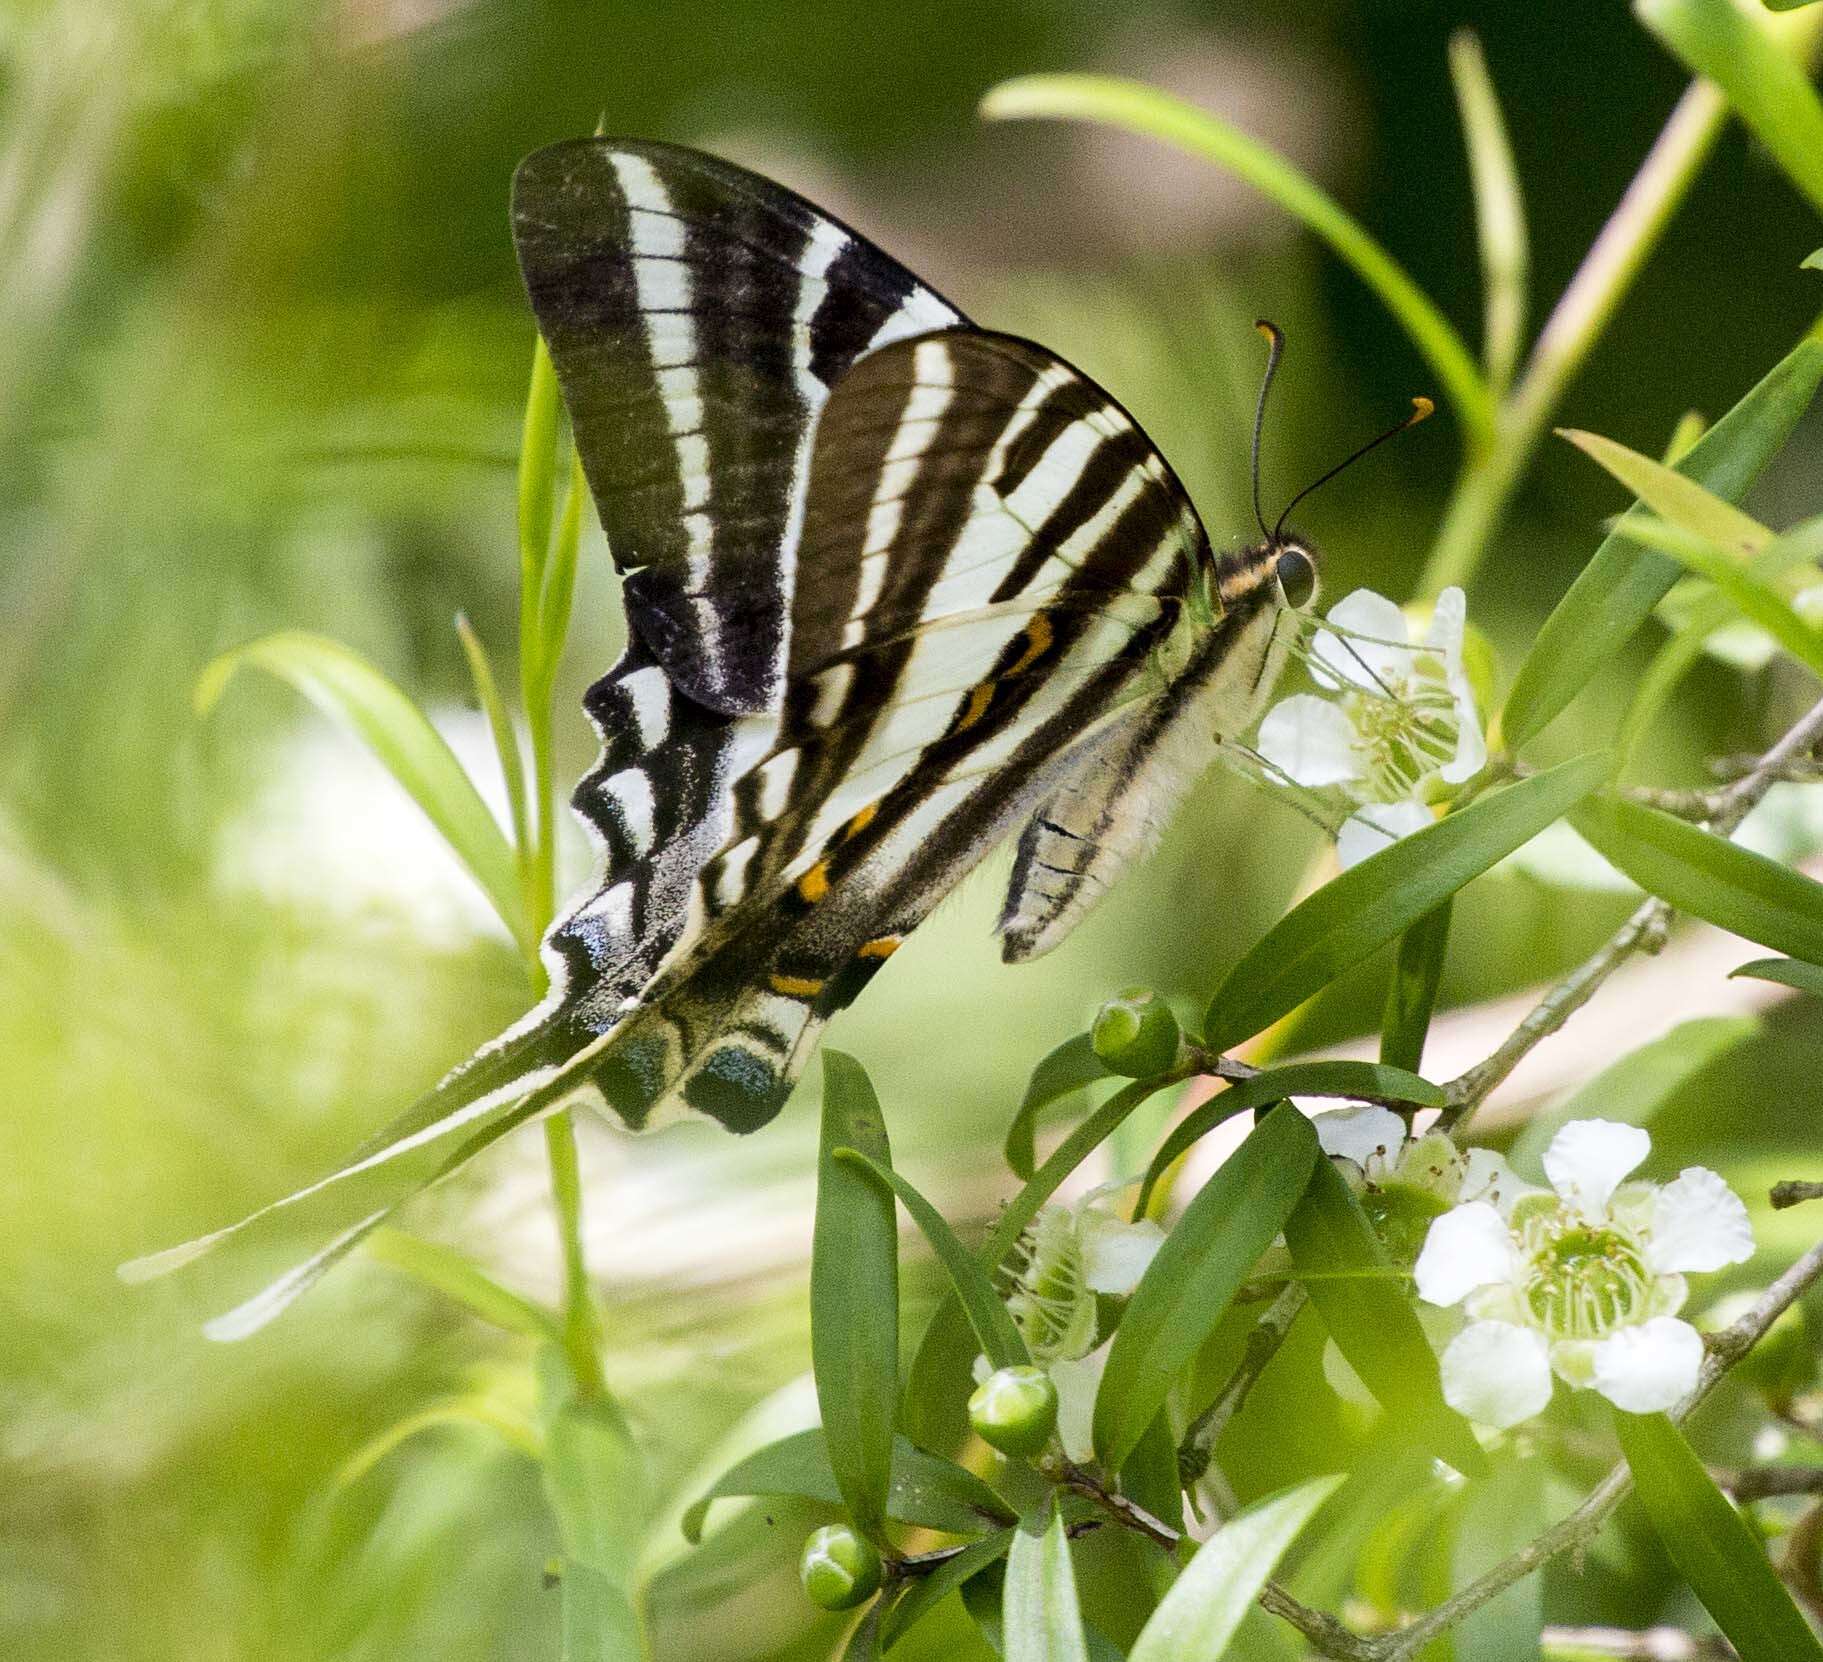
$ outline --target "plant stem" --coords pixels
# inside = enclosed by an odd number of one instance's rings
[[[1547,993],[1493,1053],[1444,1087],[1452,1103],[1439,1120],[1439,1128],[1456,1135],[1486,1098],[1542,1039],[1557,1031],[1636,950],[1654,950],[1661,941],[1673,911],[1664,901],[1649,898],[1606,943]],[[1768,750],[1747,774],[1713,797],[1707,826],[1715,835],[1728,837],[1796,761],[1809,756],[1823,739],[1823,703],[1821,699]]]
[[[1285,1287],[1249,1333],[1240,1363],[1210,1406],[1189,1426],[1179,1449],[1179,1469],[1193,1481],[1207,1470],[1220,1437],[1281,1345],[1309,1297],[1302,1282],[1292,1282]]]
[[[1426,597],[1471,578],[1560,400],[1658,240],[1720,132],[1727,106],[1719,89],[1700,79],[1688,85],[1632,181],[1540,332],[1521,376],[1496,413],[1492,442],[1469,452],[1419,586]]]
[[[588,1277],[582,1231],[582,1192],[574,1124],[567,1110],[552,1115],[543,1123],[564,1268],[565,1295],[563,1328],[566,1354],[579,1397],[588,1398],[605,1394],[605,1380],[600,1359],[599,1328]]]

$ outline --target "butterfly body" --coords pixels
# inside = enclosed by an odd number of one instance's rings
[[[601,873],[547,934],[548,998],[305,1196],[348,1182],[382,1197],[304,1267],[229,1318],[223,1333],[256,1325],[342,1254],[403,1194],[440,1179],[511,1127],[559,1106],[583,1103],[636,1130],[694,1111],[744,1133],[777,1115],[828,1017],[852,1001],[945,895],[1000,841],[1019,839],[1000,931],[1009,962],[1048,951],[1146,848],[1221,740],[1244,731],[1273,687],[1296,624],[1285,577],[1315,571],[1309,551],[1286,536],[1218,556],[1172,470],[1117,400],[1040,345],[980,328],[873,245],[784,189],[700,152],[596,138],[532,155],[515,178],[512,225],[525,283],[570,412],[574,437],[623,586],[629,644],[585,699],[603,748],[572,801],[601,846]]]

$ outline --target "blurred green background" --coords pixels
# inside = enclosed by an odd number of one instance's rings
[[[1478,30],[1506,105],[1533,218],[1535,305],[1548,306],[1611,208],[1684,80],[1619,6],[1318,0],[1294,7],[1063,3],[509,4],[494,0],[146,0],[146,4],[10,3],[0,25],[0,1653],[10,1659],[551,1657],[557,1608],[538,1571],[553,1547],[533,1465],[485,1430],[435,1428],[340,1487],[343,1463],[400,1416],[466,1391],[524,1413],[526,1358],[509,1343],[381,1267],[356,1262],[269,1332],[234,1349],[203,1343],[184,1288],[122,1289],[115,1262],[223,1222],[309,1178],[528,1002],[518,961],[454,866],[376,768],[281,689],[248,680],[203,724],[190,687],[213,654],[272,627],[314,628],[356,644],[429,705],[491,783],[450,620],[462,608],[503,655],[514,636],[513,461],[533,331],[514,274],[503,204],[518,157],[592,127],[708,145],[795,184],[877,237],[983,322],[1039,336],[1129,403],[1185,478],[1217,542],[1245,535],[1246,434],[1264,314],[1292,340],[1266,447],[1267,501],[1281,500],[1426,389],[1425,368],[1368,293],[1281,215],[1210,169],[1098,131],[978,124],[974,105],[996,79],[1035,69],[1111,69],[1168,85],[1288,152],[1367,223],[1472,338],[1480,307],[1472,209],[1444,55],[1453,28]],[[1001,865],[971,880],[835,1033],[879,1081],[904,1167],[957,1218],[986,1216],[1000,1193],[984,1172],[1031,1063],[1125,982],[1148,981],[1195,1008],[1299,882],[1315,833],[1232,779],[1209,780],[1158,855],[1053,959],[1008,972],[988,935]],[[804,1369],[813,1083],[768,1135],[743,1143],[692,1127],[637,1145],[585,1127],[591,1229],[617,1386],[668,1492],[744,1410]],[[1823,236],[1779,174],[1731,128],[1564,409],[1565,419],[1656,451],[1687,407],[1719,414],[1792,343],[1823,294],[1797,263]],[[786,1579],[807,1512],[767,1506],[658,1585],[666,1654],[701,1658],[824,1655],[833,1629],[811,1624]],[[1787,1008],[1660,1125],[1660,1138],[1733,1174],[1780,1172],[1814,1143],[1823,1034]],[[1442,418],[1334,486],[1302,517],[1327,554],[1326,591],[1410,589],[1459,453]],[[1560,446],[1543,455],[1470,600],[1510,666],[1618,503],[1597,471]],[[1501,877],[1471,896],[1445,992],[1456,1003],[1528,985],[1585,952],[1628,904]],[[413,1219],[542,1293],[554,1284],[555,1252],[535,1133]],[[1660,778],[1697,779],[1702,755],[1760,746],[1794,690],[1706,663],[1659,734]],[[619,646],[614,584],[591,536],[558,738],[571,777],[593,749],[576,697]],[[1813,418],[1754,500],[1775,526],[1818,509],[1823,430]],[[1307,1036],[1347,1037],[1372,1019],[1380,982],[1360,975],[1324,1001]],[[1611,1566],[1611,1596],[1649,1614],[1670,1584],[1641,1560]],[[1614,704],[1598,689],[1554,740],[1605,731]]]

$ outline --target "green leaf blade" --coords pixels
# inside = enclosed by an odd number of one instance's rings
[[[836,1159],[860,1166],[895,1195],[921,1229],[949,1276],[954,1290],[991,1365],[996,1369],[1030,1363],[1030,1356],[1017,1327],[986,1272],[928,1200],[904,1178],[891,1169],[850,1148],[836,1149]]]
[[[1379,1054],[1381,1063],[1416,1073],[1420,1067],[1444,969],[1453,903],[1447,901],[1409,927],[1400,938],[1383,1015]]]
[[[194,698],[199,712],[207,715],[241,667],[256,667],[286,682],[366,747],[427,817],[474,878],[516,940],[524,933],[516,860],[509,843],[448,744],[409,696],[363,656],[331,639],[300,631],[282,631],[254,640],[215,659],[199,677]]]
[[[1022,1181],[1031,1178],[1035,1168],[1035,1129],[1038,1117],[1047,1108],[1076,1091],[1113,1076],[1094,1051],[1091,1035],[1085,1032],[1063,1042],[1046,1055],[1034,1069],[1023,1098],[1005,1137],[1004,1152],[1008,1165]]]
[[[1130,1654],[1129,1662],[1218,1662],[1283,1556],[1316,1512],[1342,1482],[1341,1476],[1317,1478],[1249,1506],[1205,1541],[1147,1621]]]
[[[1641,549],[1618,532],[1608,535],[1540,629],[1509,694],[1499,724],[1506,744],[1516,750],[1554,722],[1592,677],[1629,641],[1676,581],[1680,568],[1665,556]],[[1679,460],[1676,469],[1728,502],[1738,502],[1790,435],[1823,383],[1823,325],[1822,321]]]
[[[1606,797],[1577,810],[1571,817],[1576,830],[1607,859],[1640,886],[1675,907],[1733,933],[1806,962],[1823,963],[1823,885],[1775,861],[1665,813],[1624,799]]]
[[[1664,1415],[1632,1415],[1616,1411],[1613,1421],[1642,1505],[1672,1561],[1744,1662],[1820,1662],[1823,1647],[1768,1561],[1752,1529],[1719,1490],[1678,1428]]]
[[[1787,958],[1752,960],[1730,972],[1730,978],[1752,978],[1780,984],[1823,998],[1823,967]]]
[[[1470,1427],[1444,1403],[1438,1362],[1413,1309],[1404,1281],[1393,1273],[1391,1263],[1360,1204],[1331,1160],[1317,1159],[1303,1195],[1285,1222],[1284,1239],[1312,1302],[1341,1353],[1390,1415],[1406,1420],[1427,1446],[1466,1475],[1481,1475],[1487,1466]]]
[[[889,1167],[890,1149],[880,1105],[865,1071],[851,1056],[824,1050],[824,1099],[811,1272],[812,1362],[832,1469],[856,1530],[883,1546],[898,1391],[898,1282],[896,1218],[892,1196],[863,1169],[837,1158],[837,1149],[852,1148]]]
[[[1062,1517],[1053,1500],[1049,1498],[1021,1521],[1010,1549],[1003,1593],[1002,1633],[1004,1662],[1089,1662],[1088,1644],[1079,1608],[1073,1568]]]
[[[1288,913],[1233,968],[1212,999],[1206,1020],[1205,1044],[1221,1052],[1263,1030],[1437,908],[1475,878],[1574,807],[1607,777],[1609,759],[1598,754],[1578,758],[1486,797],[1393,844],[1336,877]]]
[[[1270,1112],[1192,1200],[1143,1275],[1116,1331],[1094,1406],[1093,1439],[1098,1458],[1109,1468],[1121,1467],[1165,1402],[1176,1375],[1192,1361],[1255,1263],[1282,1228],[1307,1183],[1319,1147],[1309,1123],[1292,1105],[1284,1104]]]
[[[1475,444],[1492,436],[1493,402],[1475,361],[1454,327],[1399,263],[1324,191],[1276,152],[1216,116],[1157,89],[1130,80],[1093,74],[1045,74],[1019,77],[994,87],[981,102],[981,113],[985,119],[1076,119],[1096,122],[1158,140],[1226,169],[1302,222],[1326,243],[1379,297],[1438,376],[1444,392]]]

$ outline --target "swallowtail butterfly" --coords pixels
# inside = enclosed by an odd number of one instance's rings
[[[572,799],[603,845],[603,874],[548,933],[549,997],[319,1183],[214,1236],[128,1267],[138,1277],[172,1267],[275,1210],[333,1195],[342,1229],[317,1254],[211,1327],[218,1338],[252,1331],[413,1193],[519,1124],[564,1105],[585,1104],[636,1130],[691,1112],[748,1133],[778,1114],[829,1016],[849,1004],[957,881],[1009,834],[1018,844],[999,932],[1010,963],[1053,948],[1145,848],[1222,737],[1243,733],[1274,686],[1316,571],[1309,547],[1276,531],[1239,552],[1216,552],[1176,476],[1117,400],[1041,345],[978,327],[884,252],[789,190],[709,155],[664,144],[596,138],[559,144],[527,158],[514,180],[511,221],[523,278],[568,406],[578,451],[625,588],[627,650],[585,698],[603,750]]]

